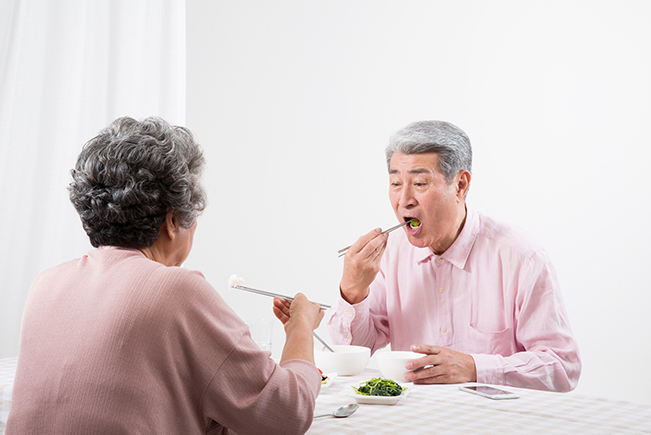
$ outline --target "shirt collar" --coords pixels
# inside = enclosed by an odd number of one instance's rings
[[[467,214],[463,229],[457,238],[449,248],[442,254],[438,256],[449,262],[459,269],[463,269],[469,256],[480,229],[479,220],[479,216],[470,206],[466,205]],[[438,257],[428,248],[414,248],[416,251],[414,258],[418,263],[423,262],[433,257]]]

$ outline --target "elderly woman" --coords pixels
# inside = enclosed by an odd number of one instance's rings
[[[121,117],[84,146],[71,177],[70,198],[95,249],[86,255],[43,272],[34,282],[25,308],[18,364],[7,428],[8,433],[229,433],[304,433],[310,426],[321,377],[313,362],[312,330],[318,326],[324,314],[300,293],[291,304],[289,315],[274,307],[276,315],[284,324],[287,339],[278,365],[252,341],[247,325],[233,312],[201,273],[179,267],[190,253],[198,216],[205,206],[205,194],[199,182],[204,159],[189,130],[171,125],[156,117],[139,121]],[[273,302],[282,308],[282,300]]]

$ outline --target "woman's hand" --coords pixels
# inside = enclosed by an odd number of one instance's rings
[[[302,359],[310,362],[314,364],[314,357],[313,330],[317,328],[324,316],[324,311],[320,308],[318,304],[310,302],[303,294],[297,293],[292,302],[278,297],[274,298],[273,305],[273,311],[276,316],[284,325],[286,336],[285,344],[281,358],[281,363],[291,359]]]
[[[310,302],[303,294],[299,293],[295,296],[294,301],[290,301],[276,296],[273,301],[273,311],[275,315],[283,324],[287,331],[288,323],[293,319],[298,322],[302,321],[311,326],[312,330],[316,329],[319,325],[324,316],[324,311],[320,308],[318,304]]]

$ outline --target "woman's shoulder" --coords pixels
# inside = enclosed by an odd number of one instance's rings
[[[155,279],[161,281],[162,286],[166,283],[173,285],[189,281],[197,284],[208,283],[201,272],[183,267],[172,266],[168,266],[149,259],[140,250],[135,249],[112,247],[100,247],[99,249],[90,252],[87,256],[90,262],[94,260],[97,264],[106,269],[107,272],[114,271],[111,273],[129,275],[133,272],[137,276],[146,276],[150,279]]]
[[[217,292],[200,271],[190,269],[183,267],[170,267],[147,260],[152,264],[148,264],[149,270],[147,280],[150,286],[159,291],[164,292],[171,296],[187,299],[194,298],[213,299],[218,296]]]
[[[183,267],[170,267],[149,259],[137,249],[102,247],[95,251],[90,252],[86,259],[80,259],[88,262],[88,268],[114,280],[122,281],[125,286],[133,286],[135,291],[148,294],[156,299],[167,300],[182,304],[184,300],[196,298],[211,299],[215,298],[216,292],[201,272]]]

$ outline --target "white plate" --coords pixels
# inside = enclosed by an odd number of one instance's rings
[[[327,387],[332,384],[332,383],[337,377],[337,373],[324,373],[323,375],[327,377],[328,379],[324,382],[322,381],[321,387],[322,389]]]
[[[408,395],[410,389],[408,385],[399,383],[404,388],[405,388],[399,396],[368,396],[355,393],[355,391],[351,389],[350,395],[354,398],[357,403],[362,404],[394,405],[400,400]],[[359,385],[355,386],[359,388]]]

